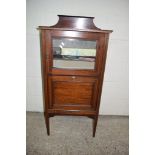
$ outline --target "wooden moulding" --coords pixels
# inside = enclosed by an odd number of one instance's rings
[[[47,30],[54,29],[63,30],[84,31],[96,32],[105,33],[110,33],[114,31],[110,30],[101,30],[100,28],[96,27],[93,21],[94,17],[78,16],[61,15],[58,15],[59,19],[57,23],[58,24],[56,24],[52,26],[39,26],[38,29],[49,29]]]

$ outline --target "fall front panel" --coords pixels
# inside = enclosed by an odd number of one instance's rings
[[[83,110],[88,109],[88,108],[92,110],[95,109],[96,97],[94,94],[97,92],[97,79],[91,77],[87,77],[69,76],[51,76],[53,77],[49,77],[49,99],[50,105],[49,103],[50,108],[55,108],[62,109],[60,108],[71,110],[69,109],[76,110]]]

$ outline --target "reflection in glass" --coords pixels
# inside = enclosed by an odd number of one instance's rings
[[[85,40],[68,38],[56,38],[54,39],[53,40],[53,67],[57,68],[80,69],[93,69],[95,68],[96,50],[96,41]]]

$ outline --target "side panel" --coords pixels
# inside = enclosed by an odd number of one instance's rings
[[[40,43],[41,47],[40,45],[41,51],[41,65],[42,81],[43,97],[44,108],[44,112],[47,113],[48,109],[48,102],[49,104],[48,97],[48,67],[49,59],[47,57],[47,52],[49,47],[48,46],[48,42],[49,38],[50,30],[40,30]]]

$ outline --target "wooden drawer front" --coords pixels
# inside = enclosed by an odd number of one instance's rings
[[[97,90],[97,79],[93,78],[84,77],[70,76],[54,76],[49,78],[49,87],[50,99],[49,97],[50,103],[50,108],[62,108],[66,109],[66,108],[75,110],[76,109],[80,109],[78,110],[90,108],[91,109],[95,107],[95,103],[96,97],[95,95]]]

